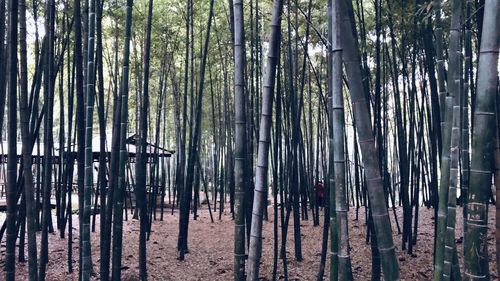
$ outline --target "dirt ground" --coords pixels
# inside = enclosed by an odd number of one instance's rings
[[[178,214],[166,214],[163,221],[153,221],[151,237],[147,246],[149,280],[233,280],[233,223],[230,214],[223,215],[222,220],[218,220],[218,215],[214,217],[215,222],[211,223],[208,211],[202,208],[196,221],[190,220],[189,229],[189,253],[184,261],[178,261],[176,247],[178,227]],[[433,210],[421,208],[419,213],[418,240],[414,248],[414,256],[401,251],[401,236],[397,236],[397,228],[391,211],[391,217],[402,280],[430,280],[432,276],[433,234],[434,225]],[[312,220],[301,222],[301,230],[303,262],[294,261],[293,220],[291,218],[287,243],[288,270],[289,280],[316,280],[319,266],[322,236],[322,226],[316,227],[312,226]],[[359,220],[355,221],[355,207],[349,210],[349,235],[351,250],[352,266],[355,280],[370,280],[371,272],[371,254],[369,245],[365,243],[366,231],[363,208],[359,210]],[[47,280],[78,280],[78,228],[73,228],[73,251],[74,273],[67,273],[67,240],[60,238],[57,232],[49,236],[49,262],[47,272]],[[139,280],[138,261],[138,247],[139,221],[130,219],[124,222],[122,273],[122,280]],[[269,222],[264,223],[263,253],[260,274],[262,280],[272,280],[273,248],[273,234],[272,207],[269,206]],[[493,280],[497,278],[495,260],[494,219],[494,208],[490,206],[488,243],[490,254],[490,271]],[[94,268],[94,280],[99,280],[99,236],[97,223],[96,232],[92,234],[92,248]],[[457,244],[460,263],[463,267],[462,218],[462,209],[457,208]],[[19,280],[27,280],[28,263],[18,263],[15,270]],[[5,255],[5,246],[3,242],[0,249],[0,266],[3,266]],[[277,278],[283,279],[282,261],[280,259]],[[324,277],[327,279],[329,270],[328,258]],[[402,209],[396,209],[401,224]],[[74,225],[77,225],[77,216],[73,215]],[[322,225],[323,217],[319,218]]]

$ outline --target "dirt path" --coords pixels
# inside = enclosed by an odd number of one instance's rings
[[[195,221],[191,220],[189,228],[189,253],[184,261],[178,261],[176,248],[178,225],[178,214],[172,215],[166,214],[163,221],[154,221],[153,232],[148,243],[148,268],[149,280],[232,280],[233,268],[233,223],[229,214],[223,215],[222,220],[211,224],[208,211],[201,210],[199,218]],[[420,212],[418,240],[412,256],[402,252],[400,236],[395,236],[395,242],[400,263],[402,280],[430,280],[432,276],[433,234],[434,225],[433,211],[421,207]],[[322,227],[312,227],[312,221],[301,221],[303,260],[299,262],[294,261],[293,232],[293,224],[289,228],[287,243],[288,271],[290,280],[316,280],[321,252]],[[359,221],[355,220],[355,209],[351,207],[349,225],[353,273],[356,280],[369,280],[371,273],[371,256],[370,247],[365,242],[364,209],[359,210]],[[49,239],[50,259],[47,272],[47,280],[78,280],[78,228],[73,228],[73,249],[74,271],[71,275],[67,270],[67,240],[59,238],[59,234],[50,234]],[[130,219],[124,223],[124,238],[122,280],[138,280],[138,244],[139,222]],[[272,280],[273,238],[272,208],[269,208],[271,221],[264,223],[263,254],[261,268],[261,280]],[[99,280],[98,274],[99,270],[99,226],[97,222],[96,232],[92,234],[92,246],[95,280]],[[490,256],[490,269],[493,279],[497,278],[496,274],[494,229],[489,231],[488,241]],[[461,207],[457,211],[457,244],[460,262],[463,267],[462,224]],[[16,268],[16,273],[20,280],[27,280],[27,263],[19,263]],[[3,242],[0,249],[0,267],[4,262],[5,246]],[[494,226],[494,208],[490,208],[490,226]],[[283,279],[282,261],[279,260],[278,277]],[[391,217],[394,234],[398,234],[392,213]],[[401,222],[402,210],[398,208],[397,212]],[[77,215],[73,216],[74,225],[77,225]],[[327,265],[324,276],[328,276],[329,266]]]

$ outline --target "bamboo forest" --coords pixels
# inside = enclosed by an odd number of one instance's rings
[[[58,281],[209,280],[317,280],[435,280],[500,280],[500,153],[500,0],[21,0],[0,0],[0,268],[0,280]]]

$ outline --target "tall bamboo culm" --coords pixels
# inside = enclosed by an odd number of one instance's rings
[[[28,104],[28,77],[27,56],[26,27],[26,0],[19,0],[19,8],[20,40],[20,72],[21,76],[20,83],[20,100],[19,104],[20,108],[20,124],[22,140],[23,170],[24,189],[26,201],[26,216],[27,222],[28,246],[29,281],[37,281],[37,256],[35,212],[34,188],[32,166],[32,134],[29,128],[29,122],[30,116]]]
[[[283,8],[283,4],[282,0],[274,0],[269,40],[270,44],[267,57],[267,66],[263,84],[263,91],[261,111],[261,118],[259,126],[259,137],[256,176],[250,235],[248,266],[249,271],[247,277],[247,281],[256,281],[259,277],[259,269],[262,250],[262,228],[263,210],[265,206],[265,194],[267,191],[267,181],[269,149],[271,139],[270,135],[271,131],[272,105],[275,86],[276,68],[280,53],[281,29],[281,17]]]
[[[48,239],[48,235],[51,219],[50,199],[52,187],[52,172],[53,124],[54,84],[52,78],[54,74],[54,56],[55,34],[55,4],[54,0],[48,0],[46,4],[46,9],[45,24],[47,41],[45,55],[45,61],[43,77],[44,83],[45,114],[44,123],[45,128],[44,137],[44,142],[43,182],[43,188],[42,195],[43,199],[41,247],[40,252],[39,272],[38,280],[45,281],[46,270],[49,258]]]
[[[91,201],[93,185],[93,158],[92,145],[93,133],[92,135],[93,125],[94,95],[95,91],[94,50],[95,44],[95,15],[96,9],[95,0],[91,0],[88,18],[88,31],[87,74],[86,93],[85,132],[85,153],[84,196],[84,201],[82,221],[83,230],[82,228],[82,261],[81,280],[86,281],[90,280],[92,269],[91,251],[90,230]]]
[[[394,245],[391,225],[386,205],[383,187],[383,182],[380,172],[378,154],[375,147],[375,140],[369,110],[369,105],[365,93],[361,71],[361,66],[358,48],[353,33],[353,29],[348,11],[348,1],[342,0],[340,7],[340,12],[342,20],[341,34],[342,38],[343,60],[345,65],[351,99],[354,120],[359,138],[359,143],[363,160],[368,195],[373,218],[373,222],[377,241],[381,259],[382,269],[386,280],[399,280],[399,267]]]
[[[460,68],[460,30],[461,8],[461,0],[454,0],[452,3],[452,11],[449,41],[449,59],[448,63],[449,69],[447,77],[448,78],[447,89],[448,91],[444,106],[441,103],[441,112],[445,112],[442,121],[441,132],[442,136],[441,175],[439,189],[439,200],[436,233],[434,268],[434,280],[446,280],[450,278],[453,257],[456,253],[455,243],[447,240],[445,237],[452,232],[454,233],[456,214],[455,207],[456,203],[456,199],[449,202],[453,195],[449,195],[450,189],[455,189],[451,192],[456,192],[457,181],[452,172],[453,166],[458,169],[458,160],[459,154],[451,154],[452,127],[456,120],[460,120],[460,111],[455,111],[454,107],[460,104]],[[447,230],[450,226],[454,229]],[[438,80],[440,78],[438,68]],[[453,216],[452,221],[448,220]],[[456,132],[460,135],[460,131]]]
[[[6,184],[7,198],[7,212],[6,216],[7,224],[5,266],[5,280],[10,281],[15,281],[15,269],[16,231],[17,181],[17,152],[16,143],[17,131],[17,38],[18,4],[18,0],[10,0],[8,3],[9,24],[8,37],[8,108],[8,138],[7,143],[8,147],[7,166],[7,180]]]
[[[456,195],[456,191],[459,185],[458,178],[459,173],[460,149],[461,145],[460,140],[461,130],[461,110],[460,106],[463,95],[461,69],[461,18],[462,1],[457,0],[452,2],[452,17],[450,31],[450,49],[449,62],[450,68],[448,72],[448,84],[449,94],[453,99],[453,107],[446,110],[452,110],[452,115],[450,135],[450,147],[443,147],[450,150],[450,167],[448,184],[447,210],[446,225],[444,247],[444,265],[443,280],[460,279],[460,270],[458,263],[457,250],[455,240],[456,208],[457,202]]]
[[[234,70],[235,126],[235,151],[234,149],[235,163],[234,169],[235,177],[235,204],[234,208],[235,214],[234,251],[234,280],[244,280],[245,276],[245,210],[244,205],[246,187],[245,186],[245,173],[247,162],[246,160],[247,150],[246,107],[245,86],[245,79],[244,75],[245,67],[245,42],[244,25],[243,0],[234,0],[233,4],[234,16]]]
[[[493,153],[494,153],[496,125],[495,109],[498,87],[498,61],[500,40],[500,0],[485,0],[484,17],[479,57],[476,99],[473,123],[471,168],[470,172],[470,184],[468,198],[466,224],[467,231],[464,236],[465,258],[465,280],[490,280],[489,272],[487,242],[488,205],[489,201],[492,175]]]
[[[122,78],[120,88],[121,101],[120,132],[120,141],[119,172],[117,185],[114,194],[114,199],[115,205],[113,213],[113,224],[112,259],[112,280],[117,281],[121,280],[121,264],[123,225],[123,203],[125,192],[125,188],[126,182],[125,178],[126,172],[126,164],[128,160],[128,153],[126,147],[126,135],[128,123],[128,101],[129,79],[129,64],[132,14],[133,0],[127,0],[126,11],[126,20],[122,69]]]
[[[345,138],[345,124],[342,75],[342,53],[340,7],[340,0],[333,0],[329,14],[331,18],[331,45],[330,58],[332,66],[329,81],[332,94],[332,113],[331,118],[333,135],[333,139],[330,143],[330,150],[333,150],[333,160],[334,166],[329,168],[334,170],[334,181],[330,188],[335,190],[334,194],[336,218],[330,221],[331,234],[332,240],[331,245],[338,244],[338,250],[337,257],[329,259],[332,262],[338,261],[338,276],[330,275],[330,280],[353,280],[350,256],[347,222],[346,179],[345,175],[346,169],[344,142]],[[334,236],[334,227],[338,234]],[[334,238],[338,238],[337,242],[333,241]],[[336,267],[332,263],[331,268]],[[331,273],[335,272],[332,269]]]

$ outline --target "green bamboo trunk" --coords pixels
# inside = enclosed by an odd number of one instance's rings
[[[334,0],[329,11],[331,18],[331,47],[330,51],[331,69],[329,83],[332,95],[331,113],[333,138],[330,142],[330,150],[333,150],[333,165],[334,177],[334,181],[330,188],[334,190],[334,201],[336,218],[331,220],[332,232],[337,231],[337,241],[332,241],[332,244],[337,242],[338,252],[336,258],[331,258],[332,262],[338,261],[338,276],[331,276],[331,279],[338,280],[353,280],[350,256],[348,232],[346,192],[346,167],[344,143],[345,137],[345,124],[342,73],[342,53],[340,7],[340,0]],[[332,263],[331,268],[336,267]]]
[[[464,48],[465,52],[464,59],[464,79],[461,103],[462,107],[462,125],[461,130],[462,134],[461,141],[461,184],[461,200],[460,204],[465,205],[467,201],[468,188],[470,179],[469,174],[470,167],[469,138],[470,134],[469,133],[469,92],[473,93],[470,85],[474,85],[473,80],[472,48],[473,41],[472,40],[472,33],[471,29],[472,23],[471,19],[472,15],[472,0],[467,0],[466,5],[466,11],[465,20],[466,18],[464,37]],[[463,208],[463,217],[465,222],[467,208]],[[463,232],[467,232],[465,228]]]
[[[500,198],[500,142],[499,129],[496,133],[495,161],[495,165],[494,180],[495,186],[496,198]],[[496,214],[495,225],[495,229],[496,251],[496,256],[497,274],[500,273],[500,204],[496,204],[495,209]],[[500,125],[499,118],[498,114],[497,115],[497,129]],[[498,113],[498,106],[499,101],[497,98],[497,113]]]
[[[342,26],[341,30],[343,51],[343,60],[345,65],[351,98],[352,108],[362,154],[368,193],[380,255],[383,272],[386,280],[399,280],[399,267],[395,251],[390,220],[386,206],[386,202],[384,194],[383,182],[380,172],[378,154],[375,147],[375,140],[369,112],[369,106],[366,96],[361,72],[359,52],[352,32],[353,29],[346,5],[350,4],[345,0],[341,2],[340,12],[342,19]]]
[[[442,138],[441,173],[439,195],[438,217],[437,220],[435,252],[434,263],[434,280],[442,280],[445,272],[444,280],[450,279],[453,255],[456,250],[455,243],[450,241],[447,242],[445,237],[448,233],[447,228],[453,226],[453,234],[456,217],[453,204],[456,204],[456,175],[452,175],[451,169],[454,163],[450,160],[451,154],[452,125],[456,120],[460,120],[460,111],[454,111],[454,107],[460,104],[460,70],[460,30],[461,8],[461,0],[454,0],[452,3],[452,14],[450,30],[448,84],[447,82],[448,91],[445,106],[443,106],[444,116],[442,120]],[[455,155],[456,166],[458,169],[458,155]],[[454,189],[455,194],[449,195],[449,189]],[[449,217],[453,217],[452,221],[448,222]],[[453,202],[447,202],[453,197]],[[448,214],[449,209],[452,213]],[[439,68],[438,70],[438,79],[439,77]],[[448,247],[444,246],[448,243]]]
[[[128,102],[129,80],[129,64],[132,14],[133,0],[127,0],[126,9],[126,19],[124,45],[122,68],[122,77],[120,89],[121,101],[120,134],[120,145],[118,181],[114,193],[114,200],[115,204],[113,214],[113,230],[112,253],[112,280],[117,281],[121,280],[121,264],[123,225],[123,202],[125,194],[126,182],[126,166],[128,159],[128,153],[126,147],[126,136],[128,124]]]
[[[338,230],[335,226],[336,217],[335,204],[335,181],[334,162],[333,139],[333,134],[332,119],[327,119],[328,133],[328,156],[327,181],[325,185],[325,189],[328,190],[328,208],[325,207],[324,217],[328,216],[328,226],[330,242],[329,247],[329,255],[330,271],[329,280],[338,280]],[[328,38],[329,42],[333,41],[332,37],[333,19],[333,10],[332,8],[334,0],[328,0]],[[332,116],[332,94],[333,90],[331,86],[332,83],[328,83],[327,91],[328,95],[327,104],[327,116]],[[331,77],[333,63],[333,59],[328,59],[327,62],[328,73]],[[332,43],[327,46],[329,55],[332,55]],[[327,220],[325,217],[325,223]],[[327,241],[323,243],[328,243]]]
[[[247,281],[256,281],[259,277],[259,272],[260,260],[262,252],[262,228],[263,210],[265,206],[265,194],[267,191],[267,183],[269,148],[271,139],[270,135],[271,131],[272,105],[275,85],[276,69],[277,64],[280,53],[281,29],[281,19],[283,4],[283,0],[273,0],[273,9],[271,21],[270,38],[269,36],[270,47],[268,52],[266,73],[264,77],[261,113],[261,118],[259,126],[259,137],[257,163],[257,168],[255,180],[255,187],[252,214],[250,237]]]
[[[5,272],[5,280],[10,281],[15,281],[15,259],[16,243],[17,195],[17,150],[16,146],[17,128],[17,43],[18,1],[14,0],[10,0],[8,9],[9,13],[8,48],[8,112],[7,145],[8,143],[6,190],[7,207],[6,220],[7,226],[6,233]]]
[[[234,171],[235,175],[235,204],[234,209],[235,215],[234,250],[234,280],[245,280],[245,207],[245,184],[246,180],[245,173],[247,162],[247,143],[246,114],[245,79],[244,73],[245,69],[245,42],[244,25],[243,0],[234,0],[233,4],[234,14],[234,64],[235,126],[235,147],[234,151],[235,161]]]
[[[461,146],[460,142],[461,128],[461,102],[463,98],[462,80],[461,71],[462,67],[460,43],[461,21],[461,1],[456,0],[452,4],[452,18],[450,32],[450,52],[452,53],[449,57],[449,62],[450,68],[448,74],[448,82],[449,96],[453,98],[452,119],[451,123],[452,127],[450,132],[450,164],[448,193],[446,226],[444,244],[444,257],[443,264],[444,268],[443,275],[443,280],[461,280],[460,269],[458,263],[457,250],[455,240],[456,208],[457,202],[456,195],[459,184],[458,180],[459,172],[460,150]],[[443,148],[448,150],[448,147]]]
[[[438,91],[439,93],[440,115],[440,120],[444,121],[445,115],[445,100],[446,96],[445,73],[444,61],[443,38],[443,31],[441,18],[442,0],[434,0],[433,5],[435,13],[435,27],[434,31],[435,37],[435,45],[437,64]],[[445,147],[444,144],[440,150]]]
[[[333,151],[334,136],[332,120],[328,120],[328,168],[327,172],[328,182],[325,187],[329,192],[329,204],[328,208],[325,208],[325,217],[326,215],[326,209],[328,209],[329,222],[330,242],[329,260],[330,262],[330,280],[338,280],[339,270],[339,259],[338,255],[339,247],[339,230],[336,223],[337,219],[336,204],[335,173],[334,168],[334,149]],[[332,116],[332,109],[333,105],[331,92],[329,87],[328,107],[327,105],[330,116]]]
[[[456,191],[458,183],[459,165],[458,167],[460,149],[459,151],[460,131],[460,117],[459,119],[460,110],[460,106],[453,106],[453,123],[451,135],[450,150],[451,161],[450,170],[450,174],[448,196],[447,212],[446,229],[444,241],[445,246],[444,253],[444,263],[443,280],[450,280],[452,277],[452,272],[454,260],[454,255],[456,255],[455,230],[456,216],[456,207],[457,203],[456,196]],[[457,268],[453,269],[457,271]]]
[[[90,7],[88,21],[88,41],[87,64],[86,103],[85,122],[86,126],[85,131],[85,155],[84,194],[84,202],[82,220],[82,238],[81,236],[83,250],[82,257],[81,281],[89,281],[92,273],[91,246],[90,233],[91,200],[93,185],[93,163],[92,142],[93,118],[95,85],[95,62],[94,58],[95,36],[95,0],[91,0],[90,3]]]
[[[146,195],[147,184],[147,180],[146,176],[148,155],[147,150],[148,121],[149,99],[149,87],[150,65],[151,33],[151,28],[153,12],[153,0],[149,0],[146,30],[145,46],[143,56],[143,79],[142,102],[139,111],[139,127],[135,170],[136,180],[136,186],[135,190],[136,198],[136,205],[139,211],[140,228],[139,235],[139,272],[141,281],[146,281],[148,276],[147,271],[147,257],[146,234],[149,226],[147,194]]]
[[[500,43],[500,0],[485,0],[484,19],[481,40],[478,70],[477,93],[474,114],[474,121],[472,139],[472,151],[470,177],[470,187],[468,196],[465,241],[464,246],[465,250],[465,280],[490,280],[489,272],[487,242],[488,205],[490,193],[492,176],[492,166],[494,157],[496,119],[495,114],[496,110],[495,106],[498,92],[498,59]]]
[[[20,45],[20,72],[21,76],[20,83],[20,100],[19,104],[20,108],[20,122],[22,141],[23,167],[24,190],[26,203],[26,215],[27,223],[28,245],[29,281],[37,281],[37,247],[36,242],[35,207],[34,188],[32,166],[32,135],[29,128],[29,122],[28,89],[27,45],[26,40],[26,4],[25,0],[20,0],[19,3]]]
[[[43,79],[44,83],[45,114],[44,127],[44,143],[43,184],[43,201],[41,247],[40,253],[39,274],[38,280],[42,281],[45,280],[47,264],[49,259],[48,240],[48,231],[51,218],[50,199],[52,187],[52,180],[53,128],[54,84],[52,78],[54,74],[54,55],[55,33],[54,29],[55,23],[55,4],[53,0],[49,0],[46,4],[47,11],[45,18],[45,25],[47,42],[45,56],[44,75]]]

